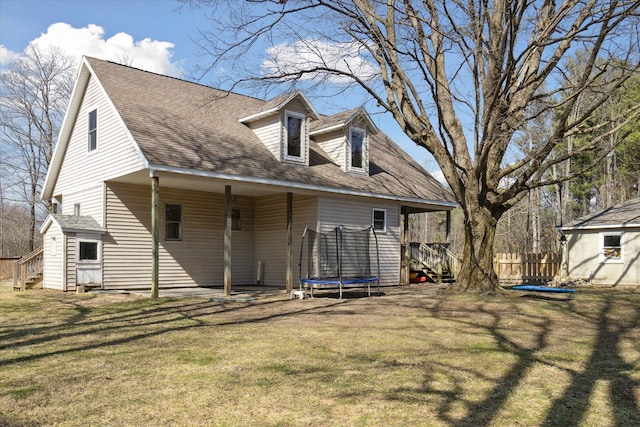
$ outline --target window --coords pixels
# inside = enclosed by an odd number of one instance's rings
[[[50,255],[53,256],[57,256],[57,241],[56,237],[51,237],[50,242]]]
[[[386,232],[386,210],[382,209],[373,209],[372,218],[372,224],[375,231],[379,231]]]
[[[350,128],[350,147],[351,151],[350,168],[355,169],[364,170],[365,162],[365,132],[363,129],[355,128]]]
[[[79,241],[79,261],[94,261],[98,260],[98,242],[92,241]]]
[[[304,124],[304,115],[291,112],[285,112],[286,147],[286,153],[285,158],[296,160],[304,160],[304,153],[306,149],[305,143]]]
[[[80,216],[80,204],[74,204],[74,215],[76,216]]]
[[[609,261],[622,261],[622,233],[601,233],[601,239],[602,245],[601,260],[602,262]]]
[[[240,209],[232,209],[232,230],[235,231],[241,231],[241,213]]]
[[[97,147],[97,110],[93,109],[89,114],[88,121],[88,152],[94,151]]]
[[[181,205],[174,205],[166,204],[166,229],[165,240],[182,240],[182,218]]]

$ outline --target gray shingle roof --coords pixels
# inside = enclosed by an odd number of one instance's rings
[[[562,227],[564,229],[596,228],[626,227],[633,226],[640,226],[640,198],[636,198],[595,213],[586,216],[570,222]]]
[[[58,224],[63,231],[74,232],[84,231],[103,233],[107,231],[102,227],[99,224],[95,219],[89,216],[62,215],[58,214],[52,214],[51,216]]]
[[[279,162],[249,127],[239,122],[239,119],[263,110],[274,102],[222,91],[201,85],[87,57],[88,62],[128,128],[143,154],[151,165],[215,172],[247,177],[268,179],[373,193],[382,195],[421,199],[434,202],[456,203],[453,197],[447,190],[382,132],[372,135],[370,141],[370,177],[350,175],[341,170],[315,142],[310,143],[310,167],[292,166]]]

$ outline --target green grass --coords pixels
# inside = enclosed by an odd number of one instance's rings
[[[119,426],[331,426],[440,426],[486,425],[503,426],[640,426],[640,290],[580,290],[572,300],[523,298],[520,293],[498,298],[443,294],[437,287],[417,286],[389,289],[383,297],[291,300],[283,293],[251,301],[217,304],[204,299],[147,299],[131,295],[75,294],[41,290],[13,293],[9,284],[0,284],[0,425]]]

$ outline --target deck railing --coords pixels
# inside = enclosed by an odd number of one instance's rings
[[[448,273],[455,280],[459,271],[459,260],[456,255],[449,251],[445,244],[439,243],[430,243],[410,242],[411,253],[411,259],[420,261],[425,266],[433,270],[441,277],[444,272]]]
[[[26,290],[26,286],[29,281],[41,276],[43,271],[43,248],[40,247],[25,255],[16,261],[16,265],[14,271],[14,281],[13,285],[14,289],[19,289],[22,291]]]

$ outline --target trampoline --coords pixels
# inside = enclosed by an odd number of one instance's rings
[[[349,230],[341,225],[326,233],[320,233],[305,227],[302,238],[300,256],[299,293],[308,288],[312,298],[316,289],[339,289],[339,299],[343,297],[343,290],[347,288],[366,288],[368,296],[371,296],[371,285],[375,283],[379,295],[379,279],[380,275],[378,245],[377,237],[372,226],[362,230]]]

